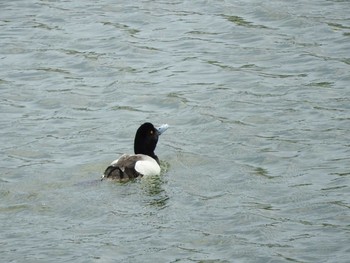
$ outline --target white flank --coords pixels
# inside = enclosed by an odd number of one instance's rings
[[[141,174],[145,176],[158,175],[160,174],[160,167],[156,161],[152,158],[146,155],[142,155],[142,159],[136,162],[135,166],[135,170]]]

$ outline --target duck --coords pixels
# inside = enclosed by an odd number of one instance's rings
[[[102,176],[102,179],[115,179],[121,181],[126,181],[141,177],[154,176],[159,175],[161,171],[160,164],[158,157],[154,152],[160,135],[164,133],[169,128],[169,124],[164,124],[156,128],[151,122],[145,122],[137,129],[134,141],[134,154],[124,154],[109,165],[105,170]]]

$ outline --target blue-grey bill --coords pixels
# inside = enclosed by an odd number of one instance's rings
[[[169,127],[169,125],[167,124],[162,124],[161,126],[157,128],[157,130],[159,134],[160,135],[166,131]]]

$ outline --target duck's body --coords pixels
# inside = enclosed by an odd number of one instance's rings
[[[158,157],[154,153],[155,148],[158,141],[158,137],[169,127],[165,124],[156,129],[151,123],[145,123],[140,126],[136,133],[135,137],[134,146],[134,150],[135,154],[131,155],[127,154],[122,155],[120,158],[112,162],[107,168],[104,173],[103,178],[115,179],[123,181],[133,179],[138,177],[155,175],[159,175],[161,170],[159,163]]]
[[[138,154],[134,155],[124,154],[118,159],[112,162],[110,166],[105,170],[104,177],[105,178],[121,180],[128,180],[144,176],[156,175],[160,174],[160,167],[156,160],[151,157],[147,155],[142,154]]]

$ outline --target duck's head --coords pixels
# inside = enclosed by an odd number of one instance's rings
[[[149,156],[153,158],[158,162],[158,158],[157,157],[154,153],[158,140],[159,136],[168,129],[169,126],[166,124],[164,124],[157,128],[156,129],[152,123],[146,122],[139,127],[136,133],[134,143],[134,150],[135,154],[144,154]]]

